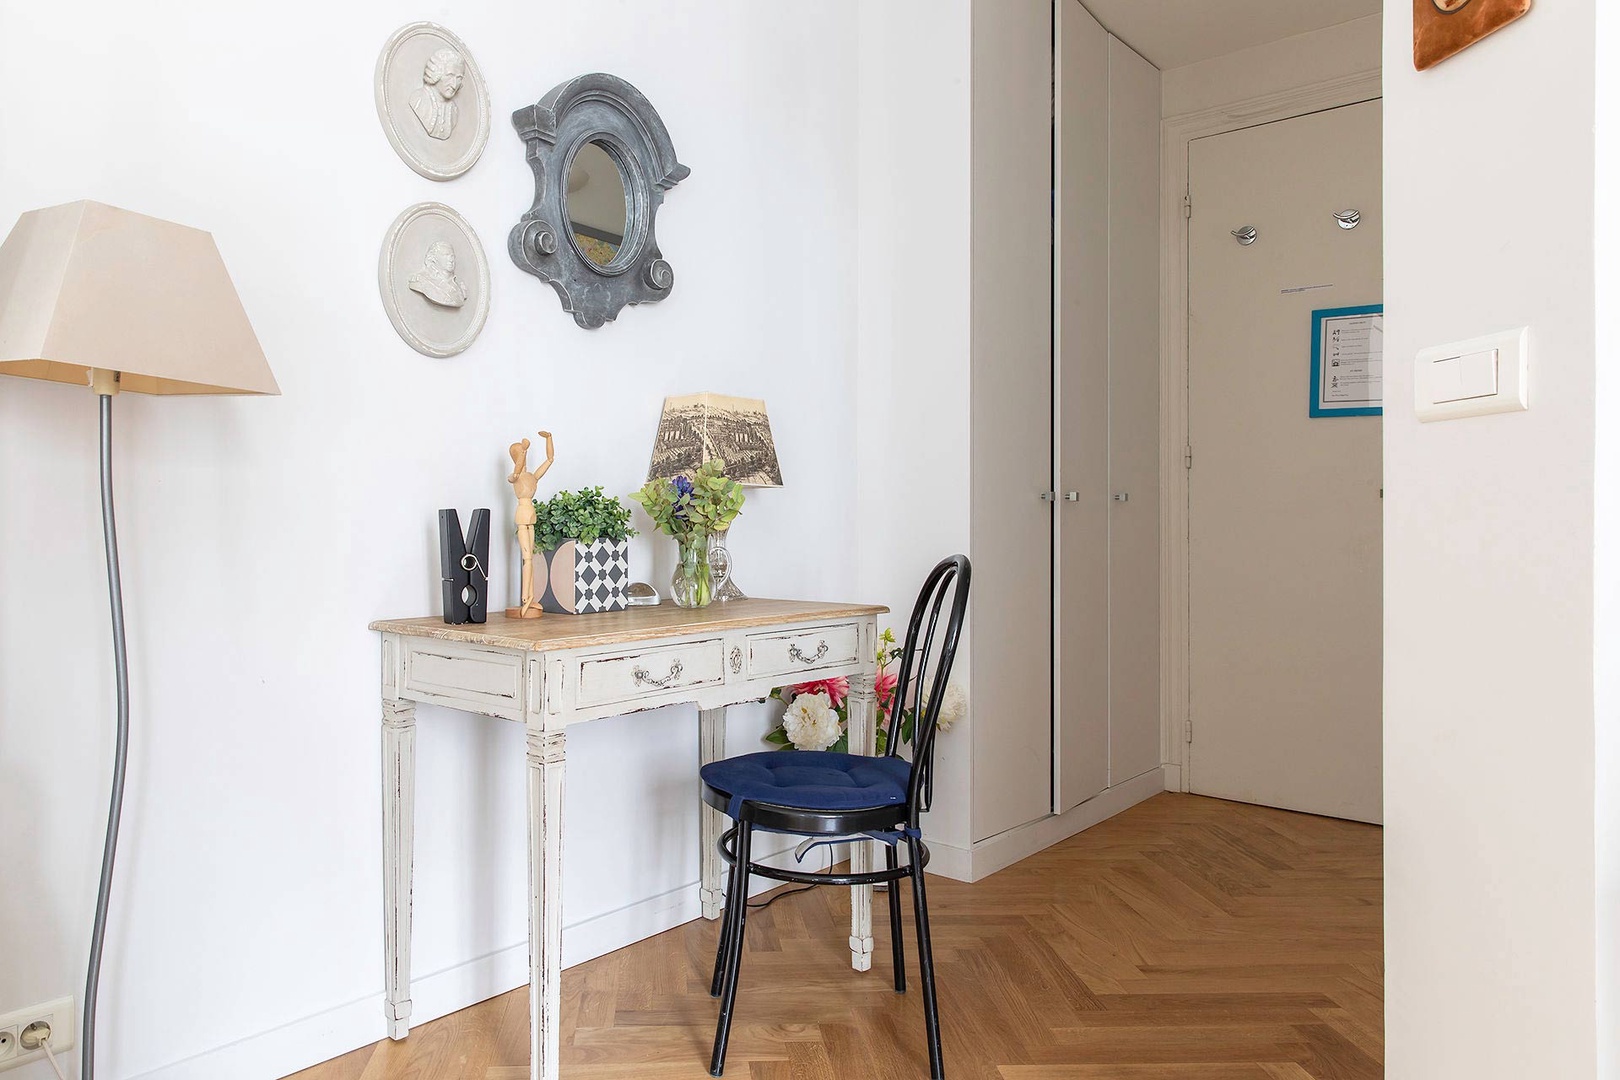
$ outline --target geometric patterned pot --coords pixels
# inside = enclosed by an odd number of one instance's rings
[[[560,547],[539,553],[544,558],[544,572],[536,574],[536,589],[542,609],[547,612],[562,614],[582,614],[625,610],[628,605],[627,588],[630,583],[628,540],[612,541],[603,539],[588,545],[572,540],[565,541]]]

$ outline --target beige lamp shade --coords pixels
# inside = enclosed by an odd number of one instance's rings
[[[707,393],[666,397],[648,475],[649,482],[694,472],[706,461],[719,457],[726,462],[726,474],[743,486],[780,487],[783,482],[764,401]]]
[[[92,370],[120,372],[118,389],[151,394],[279,394],[278,387],[210,233],[95,202],[83,201],[24,213],[0,247],[0,374],[89,386]]]

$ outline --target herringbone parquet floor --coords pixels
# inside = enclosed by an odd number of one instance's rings
[[[1368,1080],[1382,1076],[1382,833],[1377,827],[1167,793],[974,885],[929,877],[947,1073],[954,1080]],[[918,1078],[927,1075],[921,1001],[909,939],[910,993],[896,996],[890,987],[886,909],[877,903],[878,963],[864,976],[848,969],[846,890],[824,888],[789,897],[751,916],[727,1077],[773,1080]],[[717,926],[699,920],[564,972],[563,1075],[578,1080],[684,1080],[704,1077],[717,1007],[707,993]],[[402,1043],[381,1042],[297,1075],[295,1080],[527,1080],[527,990],[519,990],[418,1028]]]

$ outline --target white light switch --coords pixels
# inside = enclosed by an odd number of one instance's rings
[[[1463,399],[1466,395],[1463,388],[1462,373],[1462,358],[1458,356],[1447,356],[1433,361],[1428,374],[1430,391],[1424,396],[1431,398],[1433,403],[1441,403]]]
[[[1449,356],[1435,361],[1431,374],[1433,403],[1440,404],[1497,394],[1497,375],[1499,351],[1493,349],[1459,356]]]
[[[1520,329],[1422,350],[1417,356],[1414,373],[1414,405],[1419,420],[1432,421],[1527,409],[1527,328]]]
[[[1496,349],[1465,354],[1460,359],[1462,389],[1464,399],[1492,396],[1498,392],[1498,369],[1500,352]]]

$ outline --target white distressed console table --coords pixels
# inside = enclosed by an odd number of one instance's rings
[[[531,1080],[558,1080],[561,953],[561,824],[566,728],[575,724],[675,703],[695,703],[699,708],[699,754],[702,764],[723,757],[726,706],[762,699],[777,685],[838,676],[850,677],[850,746],[871,754],[874,741],[875,620],[884,607],[743,598],[692,610],[666,604],[614,613],[518,620],[491,613],[486,624],[449,625],[437,617],[373,622],[382,642],[382,724],[386,1013],[390,1038],[402,1039],[409,1033],[415,728],[415,704],[425,702],[521,723],[526,726],[529,800]],[[700,896],[704,918],[717,919],[723,905],[723,876],[716,846],[725,818],[702,806]],[[852,966],[869,970],[873,947],[869,887],[852,889]],[[855,844],[850,858],[857,872],[872,867],[871,844]]]

